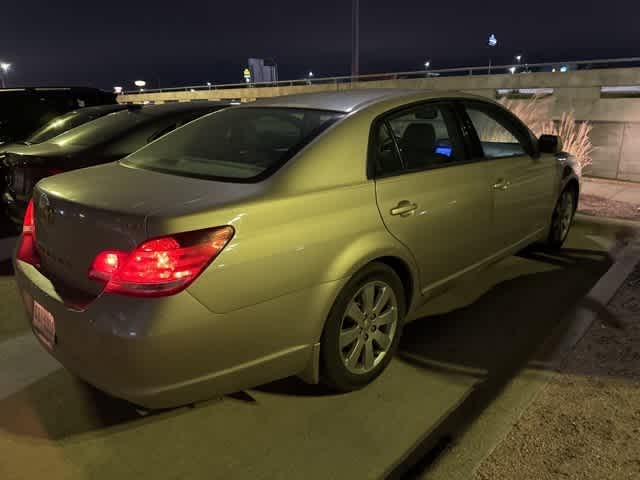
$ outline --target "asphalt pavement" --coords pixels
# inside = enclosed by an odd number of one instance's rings
[[[373,385],[352,394],[336,395],[293,379],[286,379],[190,407],[144,414],[128,403],[108,397],[74,378],[42,351],[29,332],[18,293],[14,287],[10,262],[0,262],[0,479],[21,479],[204,478],[245,479],[290,478],[321,479],[402,477],[428,467],[447,440],[455,439],[485,411],[546,341],[570,328],[563,320],[610,267],[625,241],[634,233],[631,225],[580,216],[563,251],[555,255],[533,249],[498,263],[430,306],[425,318],[406,327],[399,356]]]

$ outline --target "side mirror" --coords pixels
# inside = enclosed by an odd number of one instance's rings
[[[560,153],[563,149],[563,142],[560,136],[544,134],[539,138],[538,143],[538,148],[541,153],[554,154]]]

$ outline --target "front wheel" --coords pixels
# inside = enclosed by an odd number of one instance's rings
[[[575,192],[571,189],[567,188],[562,193],[557,203],[553,213],[551,227],[547,241],[547,245],[557,249],[561,248],[567,237],[573,220],[577,204],[577,200]]]
[[[321,377],[324,384],[338,391],[350,391],[360,388],[374,380],[386,367],[397,349],[402,329],[405,312],[404,290],[401,281],[391,268],[381,263],[372,263],[355,275],[342,290],[335,302],[327,319],[321,341]]]

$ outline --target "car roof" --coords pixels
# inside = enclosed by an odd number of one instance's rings
[[[266,107],[264,106],[277,107],[302,108],[328,110],[349,113],[369,106],[389,100],[422,96],[426,98],[463,98],[489,100],[485,98],[459,92],[421,90],[419,89],[394,89],[373,88],[369,89],[358,89],[330,92],[322,92],[291,95],[258,100],[245,106]]]
[[[14,87],[0,88],[0,94],[4,94],[22,92],[58,92],[62,91],[73,92],[91,92],[112,93],[95,87],[77,86],[38,86],[36,87]]]
[[[61,115],[65,115],[71,113],[90,113],[94,112],[101,113],[107,113],[127,109],[129,105],[117,104],[108,104],[104,105],[101,105],[84,107],[73,110]]]
[[[184,102],[173,102],[161,104],[153,104],[141,105],[137,104],[133,105],[128,105],[128,110],[138,110],[144,112],[145,116],[155,117],[156,116],[160,117],[163,116],[181,112],[196,111],[207,109],[217,106],[223,107],[232,105],[230,102],[201,100],[200,101]]]

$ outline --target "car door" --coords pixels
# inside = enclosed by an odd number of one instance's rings
[[[489,173],[493,207],[493,248],[496,253],[510,248],[535,237],[549,224],[553,200],[554,169],[552,157],[538,155],[535,137],[516,117],[500,107],[487,102],[475,101],[464,101],[466,114],[474,132],[472,136],[477,146],[478,155],[483,158]]]
[[[391,113],[376,120],[372,127],[370,155],[370,171],[376,179],[376,192],[379,211],[388,230],[412,252],[419,267],[422,293],[426,293],[486,258],[490,250],[491,193],[487,185],[487,171],[481,161],[471,161],[452,104],[445,102],[428,102]]]

